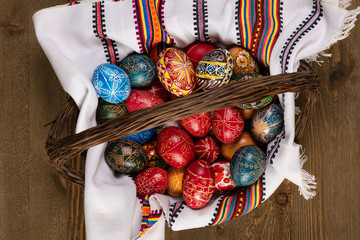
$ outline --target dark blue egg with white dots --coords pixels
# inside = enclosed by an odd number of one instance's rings
[[[118,103],[122,102],[127,99],[130,93],[131,89],[130,83],[127,73],[119,67],[113,64],[105,63],[97,67],[94,72],[92,82],[95,89],[99,96],[106,101],[112,103]]]
[[[263,151],[258,147],[254,145],[248,145],[242,147],[236,151],[232,158],[230,169],[230,173],[232,178],[234,182],[240,186],[248,186],[254,183],[261,177],[265,170],[266,162],[265,155]]]
[[[122,139],[127,139],[135,142],[141,145],[145,144],[147,142],[151,139],[155,132],[155,128],[151,128],[153,129],[150,129],[135,133],[131,135],[125,137]]]
[[[154,79],[156,74],[156,70],[155,65],[151,58],[145,55],[137,54],[139,55],[131,55],[127,57],[121,61],[120,66],[128,75],[130,80],[130,83],[132,87],[144,87],[150,85],[151,83]]]
[[[264,143],[268,143],[274,139],[281,132],[283,128],[283,114],[281,108],[275,104],[271,104],[267,106],[254,112],[251,122],[251,132],[253,137],[258,141]]]

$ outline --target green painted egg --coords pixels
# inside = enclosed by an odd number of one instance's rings
[[[128,112],[124,103],[110,103],[106,101],[101,98],[99,98],[97,110],[96,115],[96,120],[98,124],[102,124],[117,117],[121,116]]]
[[[146,152],[142,147],[142,146],[137,143],[130,140],[124,139],[119,139],[118,141],[112,142],[108,144],[105,150],[105,159],[108,164],[111,168],[117,172],[125,174],[135,173],[140,171],[145,168],[148,162],[148,156]]]

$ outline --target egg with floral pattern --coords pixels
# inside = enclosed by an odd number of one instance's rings
[[[154,79],[156,74],[156,70],[154,62],[148,56],[141,54],[134,54],[128,56],[124,59],[121,61],[119,66],[126,72],[129,78],[131,86],[134,87],[144,87],[150,85],[151,83]]]
[[[148,168],[141,172],[135,177],[134,182],[136,186],[137,195],[142,198],[149,194],[153,194],[158,193],[160,194],[165,192],[167,188],[168,184],[168,173],[164,169],[157,167],[150,167],[152,168]]]
[[[233,57],[234,61],[234,75],[235,77],[243,75],[250,74],[259,73],[260,70],[259,65],[256,60],[251,54],[249,50],[241,46],[236,46],[232,48],[229,51]]]
[[[252,184],[258,180],[265,171],[266,161],[264,152],[258,147],[253,145],[248,145],[243,147],[242,147],[236,151],[233,157],[231,162],[230,169],[231,176],[234,182],[241,186],[248,186]]]
[[[198,64],[196,71],[196,82],[199,87],[204,90],[208,90],[212,88],[218,87],[229,83],[230,80],[233,73],[233,60],[231,54],[225,49],[220,48],[211,51],[204,56]]]
[[[271,104],[261,109],[255,111],[253,117],[251,121],[251,132],[253,137],[258,141],[264,143],[268,143],[274,139],[281,132],[283,128],[283,123],[284,123],[282,110],[279,106],[275,104]]]
[[[92,81],[94,87],[98,95],[103,99],[108,102],[113,103],[118,103],[122,102],[127,99],[129,95],[131,90],[130,83],[128,76],[123,69],[113,64],[106,63],[98,66],[94,71]]]
[[[189,207],[194,209],[198,209],[206,205],[209,201],[214,192],[215,182],[215,175],[212,167],[207,161],[203,160],[196,160],[189,165],[185,171],[183,178],[183,196],[186,203]]]
[[[125,174],[134,173],[138,172],[145,168],[148,162],[148,158],[146,153],[142,146],[137,143],[130,140],[125,139],[121,139],[110,143],[109,142],[105,150],[105,159],[108,164],[111,168],[117,172]]]
[[[231,143],[237,140],[240,136],[243,131],[244,127],[244,120],[238,108],[234,107],[229,107],[231,108],[226,108],[218,110],[213,113],[212,122],[212,128],[215,135],[217,139],[223,143]]]
[[[214,171],[215,175],[215,192],[221,194],[228,192],[234,189],[237,185],[232,179],[230,172],[230,162],[224,161],[219,161],[221,162],[216,162],[211,165]]]
[[[159,134],[157,140],[157,152],[162,159],[168,164],[173,167],[182,169],[186,167],[189,163],[193,161],[195,157],[195,147],[192,139],[189,134],[182,129],[175,127],[170,126],[163,129]]]
[[[178,49],[174,48],[168,48],[160,53],[157,64],[157,71],[160,81],[163,85],[170,93],[180,97],[190,94],[194,89],[196,84],[195,82],[194,71],[195,73],[194,67],[187,55],[182,51]]]

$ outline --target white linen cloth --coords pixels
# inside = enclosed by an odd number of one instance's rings
[[[94,1],[87,0],[71,6],[67,4],[38,11],[33,17],[37,38],[56,73],[64,89],[75,101],[80,110],[76,129],[77,133],[96,125],[95,115],[98,97],[91,83],[93,70],[100,64],[107,62],[102,43],[94,33],[93,18]],[[282,8],[281,12],[282,28],[271,54],[270,63],[270,74],[296,71],[301,59],[315,60],[317,56],[337,41],[346,37],[354,24],[359,8],[350,11],[346,9],[350,1],[291,0],[293,1],[280,1]],[[140,201],[137,199],[135,185],[129,176],[115,176],[103,159],[106,142],[88,150],[85,174],[85,215],[87,240],[135,239],[139,234],[142,214]],[[315,195],[315,177],[301,169],[305,159],[301,152],[301,146],[294,143],[295,127],[295,108],[294,93],[279,94],[280,103],[283,107],[285,128],[283,133],[269,145],[267,163],[264,181],[265,187],[263,201],[270,197],[285,178],[297,185],[301,194],[307,199]],[[119,61],[132,52],[141,52],[138,42],[134,17],[134,1],[126,0],[122,1],[102,1],[107,37],[117,45],[117,57]],[[163,2],[163,26],[179,48],[185,47],[196,40],[193,23],[193,0],[168,0]],[[236,24],[234,19],[236,0],[207,0],[208,36],[211,42],[221,42],[226,45],[237,44]],[[193,210],[184,205],[170,226],[174,230],[180,230],[206,226],[210,223],[220,199],[213,199],[210,203],[200,210]],[[150,197],[151,210],[162,210],[163,212],[159,219],[140,239],[164,239],[165,220],[169,221],[170,205],[178,202],[179,198],[158,194]]]

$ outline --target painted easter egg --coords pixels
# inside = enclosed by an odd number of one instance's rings
[[[183,178],[183,196],[185,201],[188,206],[194,209],[200,208],[206,205],[209,201],[214,192],[215,182],[215,175],[213,170],[211,166],[207,161],[203,160],[197,160],[192,162],[185,171]]]
[[[144,145],[143,144],[143,148],[146,152],[149,158],[148,165],[146,166],[153,167],[158,167],[165,168],[169,165],[166,162],[159,157],[156,151],[156,147],[157,143],[156,141],[152,141],[150,142],[149,142]]]
[[[212,121],[212,125],[213,131],[217,139],[223,143],[231,143],[237,140],[240,136],[244,128],[244,120],[239,110],[235,106],[230,108],[226,108],[215,111],[213,115]]]
[[[199,88],[206,90],[224,85],[229,83],[231,77],[233,72],[233,60],[231,54],[225,49],[220,48],[211,51],[204,56],[198,64],[196,71],[196,81]]]
[[[103,99],[108,102],[113,103],[118,103],[122,102],[127,99],[131,91],[130,82],[128,77],[124,70],[117,66],[109,63],[105,63],[97,67],[94,71],[92,81],[94,87],[98,95]]]
[[[147,91],[143,90],[136,90],[131,92],[128,98],[127,100],[126,98],[125,104],[127,108],[130,112],[146,108],[155,106],[164,102],[161,98]]]
[[[237,185],[232,179],[230,172],[230,162],[222,161],[218,162],[211,164],[215,174],[215,192],[221,194],[228,192],[234,189]]]
[[[177,197],[182,195],[182,186],[183,176],[185,172],[185,169],[180,169],[172,167],[169,167],[168,169],[168,173],[169,181],[167,189],[168,194],[172,196]]]
[[[168,173],[164,169],[157,167],[152,167],[146,169],[137,175],[134,180],[136,186],[137,194],[139,197],[144,198],[146,195],[151,194],[159,193],[161,194],[165,192],[167,188],[168,184]]]
[[[114,170],[120,173],[126,174],[139,172],[141,170],[146,167],[148,161],[148,157],[145,151],[142,146],[130,140],[124,139],[119,139],[119,140],[112,142],[108,144],[105,150],[105,159],[109,166]]]
[[[195,72],[194,67],[187,55],[182,51],[178,49],[174,48],[168,48],[160,53],[157,64],[157,71],[160,81],[167,90],[172,94],[179,96],[184,96],[191,93],[194,89],[196,85],[195,81],[194,72]]]
[[[241,104],[238,106],[239,108],[250,109],[259,109],[264,107],[268,105],[272,102],[273,98],[272,96],[269,96],[261,100],[249,103]],[[247,75],[236,78],[234,81],[241,81],[243,82],[248,81],[254,78],[260,77],[262,75],[256,74],[249,74],[251,75]]]
[[[255,110],[251,109],[240,108],[240,111],[245,121],[246,120],[250,120],[252,117],[254,111]]]
[[[266,162],[265,156],[263,152],[259,147],[252,145],[248,145],[243,147],[242,147],[236,151],[233,157],[231,162],[230,169],[231,176],[234,182],[241,186],[248,186],[252,184],[258,180],[261,176],[265,170]]]
[[[191,135],[195,137],[202,137],[206,136],[210,129],[211,125],[211,116],[209,112],[205,112],[207,113],[203,113],[179,120],[179,124]]]
[[[98,124],[102,124],[108,121],[123,115],[128,112],[124,103],[110,103],[106,101],[101,98],[98,99],[98,104],[96,114],[96,120]]]
[[[130,55],[126,57],[126,58],[122,60],[119,66],[126,72],[129,78],[131,86],[136,88],[137,87],[144,87],[150,85],[153,80],[154,80],[156,73],[156,69],[153,61],[148,56],[141,54],[133,54],[135,55]]]
[[[156,45],[156,47],[153,47],[151,51],[150,52],[150,57],[153,61],[155,64],[156,66],[158,58],[158,57],[161,52],[166,49],[172,47],[168,44],[164,43],[161,42]]]
[[[141,145],[145,143],[151,139],[155,132],[155,128],[153,128],[146,130],[142,131],[129,135],[125,137],[123,137],[123,139],[127,139],[135,142]]]
[[[248,74],[259,73],[260,69],[259,70],[259,65],[256,60],[246,48],[239,46],[235,46],[229,50],[234,60],[234,76],[239,76]]]
[[[239,138],[235,142],[226,144],[223,143],[221,146],[221,154],[225,160],[230,161],[231,161],[232,158],[235,152],[240,148],[247,145],[256,145],[256,143],[249,132],[245,131],[243,131]]]
[[[214,138],[210,136],[205,136],[207,137],[198,140],[195,144],[195,150],[196,158],[208,161],[210,164],[216,160],[217,160],[218,157],[220,153],[220,148],[217,142]]]
[[[253,116],[251,123],[251,132],[254,138],[258,141],[264,143],[268,143],[274,139],[283,129],[283,114],[281,109],[277,104],[272,104],[256,111]]]
[[[161,98],[165,101],[168,101],[169,97],[169,93],[164,87],[158,79],[155,79],[149,86],[144,89],[145,90]]]
[[[189,57],[195,68],[195,70],[197,66],[201,59],[209,52],[216,49],[217,48],[213,45],[208,43],[196,42],[187,47],[186,52],[186,53]]]
[[[157,151],[160,157],[168,164],[173,167],[182,169],[186,167],[189,163],[193,161],[195,157],[195,147],[192,139],[188,133],[181,129],[176,127],[167,127],[162,130],[158,136],[157,141]]]

